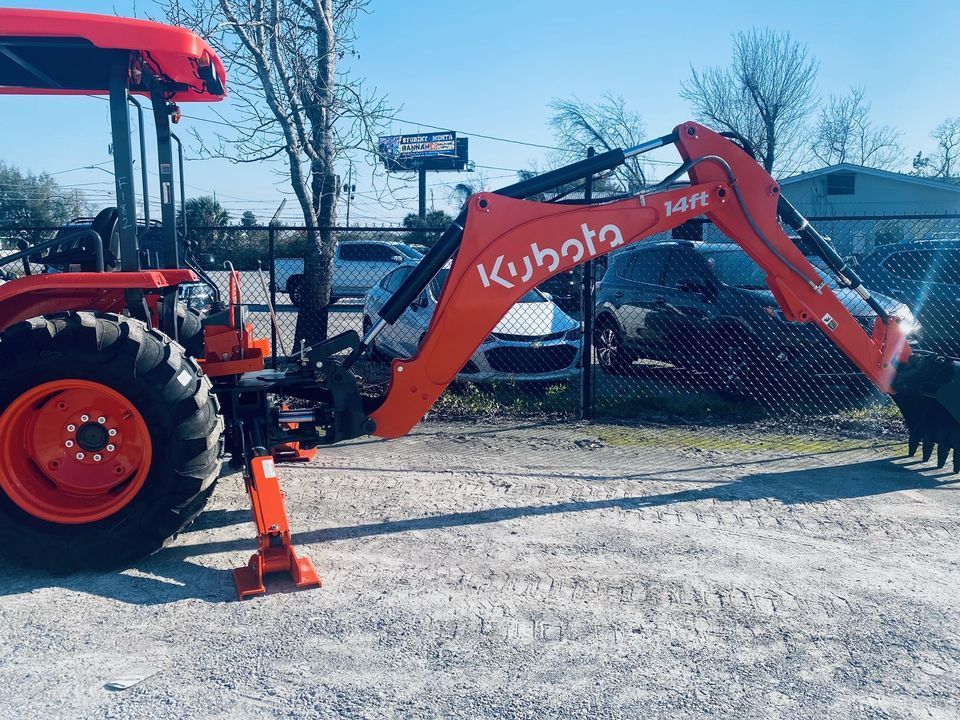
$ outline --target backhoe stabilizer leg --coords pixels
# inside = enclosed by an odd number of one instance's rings
[[[911,457],[921,448],[923,461],[928,461],[936,450],[938,468],[943,468],[952,450],[953,454],[952,472],[960,472],[960,360],[917,351],[899,367],[893,382],[894,398],[902,413],[909,432],[908,450]]]
[[[322,587],[322,582],[309,559],[297,555],[293,545],[282,491],[278,479],[273,458],[268,455],[259,455],[252,458],[248,464],[245,481],[252,506],[254,520],[258,534],[258,550],[251,557],[247,565],[233,570],[239,600],[265,593],[264,576],[277,573],[289,574],[297,588]]]

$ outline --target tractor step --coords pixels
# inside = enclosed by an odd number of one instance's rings
[[[322,587],[322,582],[309,559],[297,555],[293,545],[282,491],[277,476],[274,459],[268,455],[257,455],[251,459],[246,469],[245,478],[247,490],[252,504],[253,517],[258,533],[258,550],[250,559],[247,565],[234,570],[234,578],[239,600],[266,593],[265,576],[278,573],[288,574],[297,588]]]

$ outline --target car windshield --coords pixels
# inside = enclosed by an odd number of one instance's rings
[[[725,284],[736,287],[755,289],[766,288],[765,278],[766,274],[745,252],[734,250],[704,251],[703,256],[711,267],[719,280]]]
[[[725,250],[705,251],[702,254],[720,281],[727,285],[748,289],[767,289],[765,271],[744,252],[738,249],[723,249]],[[805,256],[831,288],[836,288],[837,284],[827,266],[821,258],[814,256]]]
[[[431,289],[435,298],[439,298],[442,288],[446,281],[449,271],[447,268],[442,268],[437,274],[431,282]],[[517,301],[518,304],[550,302],[542,293],[535,289],[529,291]]]
[[[423,256],[423,254],[412,248],[403,244],[399,244],[394,247],[402,254],[411,259],[416,260],[420,260]]]

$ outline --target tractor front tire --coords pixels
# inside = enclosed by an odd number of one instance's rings
[[[205,356],[205,341],[203,323],[204,313],[193,308],[187,306],[182,302],[177,302],[177,340],[184,348],[188,356],[202,360]]]
[[[0,335],[0,367],[4,367],[4,381],[0,386],[0,553],[14,563],[59,573],[124,566],[161,548],[196,517],[213,491],[221,465],[223,422],[210,382],[179,344],[136,320],[112,314],[77,312],[36,317],[13,326]]]

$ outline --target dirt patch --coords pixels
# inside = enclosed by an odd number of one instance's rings
[[[954,477],[905,461],[895,438],[797,437],[788,427],[696,428],[531,423],[506,426],[429,422],[401,441],[356,441],[327,450],[311,465],[282,468],[298,546],[314,560],[326,584],[322,590],[268,596],[241,604],[234,601],[229,569],[245,562],[253,546],[242,482],[237,475],[224,477],[210,509],[172,547],[124,572],[51,578],[0,565],[0,717],[168,718],[279,717],[435,718],[956,717],[960,712],[958,501]],[[160,670],[122,693],[106,690],[105,683],[137,665]]]

